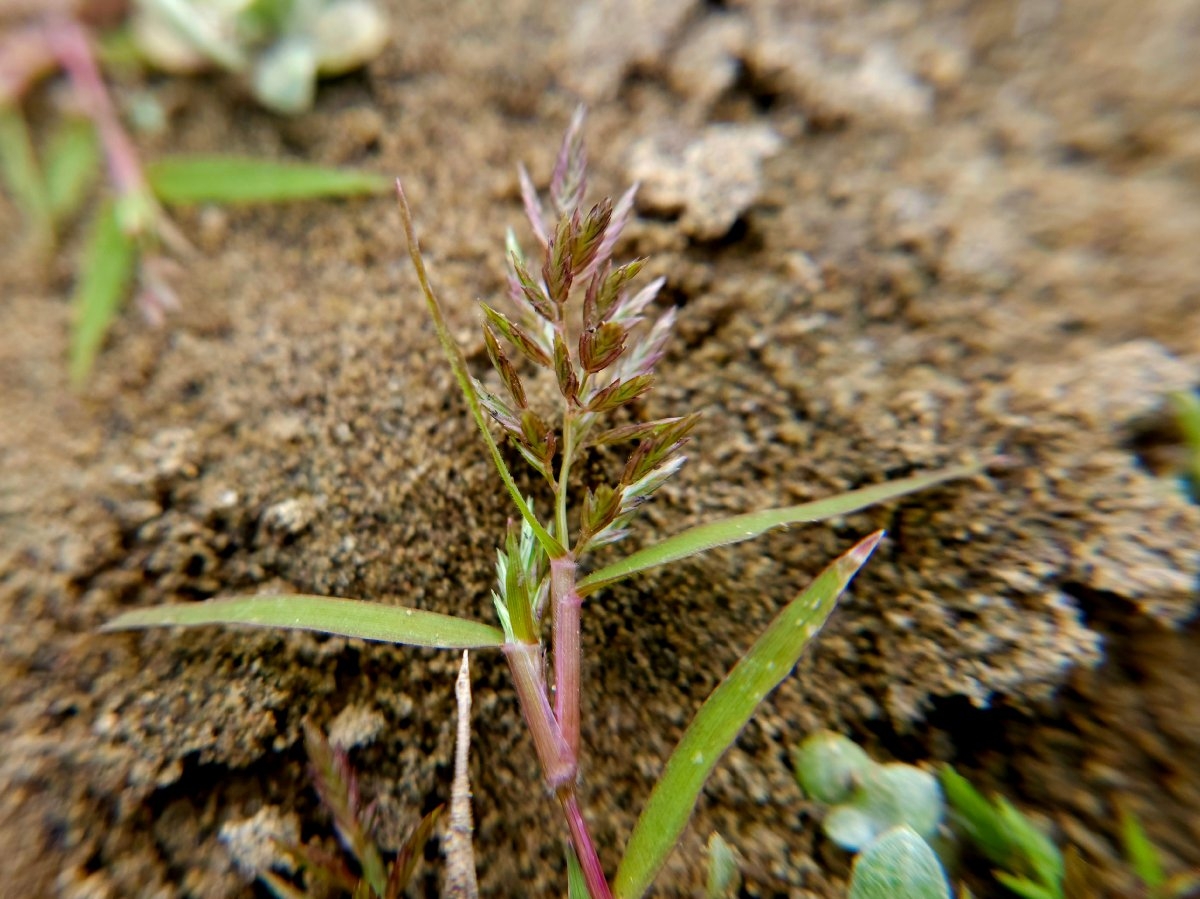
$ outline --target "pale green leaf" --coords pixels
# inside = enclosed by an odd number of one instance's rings
[[[637,573],[707,551],[720,546],[733,544],[754,538],[771,529],[802,523],[810,523],[844,515],[948,481],[973,476],[981,471],[982,465],[970,464],[866,487],[814,502],[744,514],[697,526],[630,555],[582,578],[578,584],[580,594],[585,595]]]
[[[69,118],[62,123],[51,136],[44,153],[45,182],[50,212],[55,222],[62,222],[76,213],[100,170],[99,148],[94,129],[88,120],[80,118]]]
[[[136,248],[133,239],[120,229],[114,205],[106,202],[93,223],[73,300],[74,317],[70,348],[70,378],[79,387],[86,379],[107,333],[126,294],[133,276],[136,259]]]
[[[1147,835],[1138,817],[1129,808],[1121,807],[1121,816],[1122,838],[1126,857],[1134,871],[1143,884],[1154,891],[1165,885],[1166,877],[1158,851]]]
[[[708,856],[708,867],[706,881],[706,899],[732,899],[736,897],[741,883],[741,876],[737,860],[733,850],[717,831],[710,835],[707,846]]]
[[[126,612],[103,626],[102,631],[110,631],[179,626],[232,625],[301,629],[377,641],[438,648],[469,649],[503,645],[504,637],[500,630],[485,623],[427,611],[364,601],[309,595],[269,595],[210,600],[205,602],[165,605]]]
[[[856,858],[852,871],[848,899],[950,899],[951,893],[945,872],[935,853],[919,835],[906,826],[898,826],[883,834]]]
[[[613,885],[616,899],[635,899],[646,892],[685,828],[702,789],[713,769],[764,698],[791,672],[809,642],[827,619],[841,593],[883,536],[882,530],[863,540],[831,564],[778,614],[762,635],[711,694],[695,716],[665,766],[632,833]]]
[[[44,180],[39,168],[26,122],[20,110],[10,105],[0,104],[0,170],[7,188],[25,218],[34,238],[46,245],[52,237],[52,218]]]
[[[147,167],[147,177],[152,190],[160,201],[170,204],[182,204],[212,202],[233,204],[244,203],[279,202],[327,197],[340,197],[379,193],[389,188],[388,178],[372,173],[258,159],[219,155],[215,156],[177,156],[158,160]]]

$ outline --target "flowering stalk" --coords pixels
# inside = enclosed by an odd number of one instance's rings
[[[542,252],[539,266],[527,261],[513,237],[509,241],[509,295],[518,313],[514,318],[485,304],[484,344],[503,389],[500,396],[474,381],[478,401],[554,493],[553,533],[557,546],[541,541],[542,554],[532,538],[510,539],[498,560],[499,589],[494,596],[506,633],[506,651],[547,784],[557,793],[592,899],[604,899],[611,894],[578,801],[575,784],[580,745],[581,639],[582,596],[577,587],[579,558],[586,550],[619,540],[636,509],[683,461],[677,454],[696,420],[692,417],[600,430],[602,418],[642,396],[648,389],[674,316],[669,311],[648,329],[637,330],[663,282],[661,278],[636,293],[629,288],[643,265],[639,260],[615,267],[610,256],[633,207],[632,189],[615,204],[608,199],[585,208],[586,158],[581,137],[582,113],[571,122],[551,180],[549,201],[555,220],[549,219],[528,175],[521,170],[522,202]],[[582,499],[578,533],[572,536],[569,526],[572,466],[589,446],[627,442],[639,439],[617,484],[589,486]],[[521,376],[506,345],[523,361],[553,373],[561,396],[560,427],[555,429],[529,404]],[[544,590],[550,598],[555,699],[551,713],[541,669],[540,638],[535,629]]]
[[[570,555],[551,560],[551,592],[554,602],[553,650],[555,671],[555,713],[567,744],[578,757],[580,747],[580,667],[581,645],[580,636],[582,600],[575,586],[576,564]]]

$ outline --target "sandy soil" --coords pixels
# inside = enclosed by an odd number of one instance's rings
[[[503,292],[503,229],[523,226],[515,170],[521,160],[544,185],[571,109],[587,99],[594,191],[615,194],[640,176],[644,200],[620,253],[649,255],[681,320],[646,416],[705,410],[688,465],[651,506],[629,548],[720,514],[817,497],[988,452],[1010,457],[1005,471],[826,525],[792,530],[614,588],[586,608],[585,804],[610,869],[663,760],[702,698],[783,601],[853,539],[883,525],[891,534],[814,647],[720,766],[655,895],[696,895],[707,835],[716,828],[743,854],[749,896],[842,896],[847,865],[792,782],[788,749],[819,725],[845,730],[882,758],[953,762],[984,786],[1002,789],[1105,872],[1107,893],[1121,891],[1113,801],[1121,797],[1139,811],[1172,868],[1200,864],[1200,709],[1195,690],[1200,514],[1165,465],[1177,447],[1163,393],[1200,384],[1200,84],[1197,6],[1185,0],[991,3],[614,1],[559,4],[394,3],[395,41],[366,72],[325,86],[313,113],[285,123],[258,110],[224,79],[146,83],[170,116],[166,134],[141,138],[144,155],[220,150],[358,166],[405,178],[436,283],[473,361],[484,361],[473,300]],[[393,833],[448,796],[455,657],[297,634],[223,632],[98,636],[94,629],[121,609],[278,588],[359,597],[487,617],[492,553],[509,512],[423,315],[390,199],[243,210],[183,209],[176,221],[202,252],[178,282],[184,308],[158,331],[126,313],[83,394],[67,389],[64,360],[76,234],[48,265],[21,254],[17,211],[0,198],[0,624],[0,896],[253,896],[220,832],[261,813],[300,823],[304,836],[333,837],[311,791],[298,734],[302,718],[383,721],[374,740],[352,756]],[[503,665],[481,653],[474,661],[477,846],[487,896],[562,895],[561,828],[541,788]],[[980,864],[966,867],[976,895],[998,895]],[[437,896],[436,862],[417,892]]]

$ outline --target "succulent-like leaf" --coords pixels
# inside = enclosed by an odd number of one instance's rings
[[[806,738],[793,752],[793,761],[798,783],[808,797],[822,803],[836,805],[847,801],[874,763],[863,749],[851,739],[830,731],[819,731]]]
[[[712,832],[707,844],[708,864],[706,883],[706,899],[736,899],[741,880],[737,860],[731,846],[716,832]]]
[[[901,826],[888,831],[857,857],[852,870],[848,899],[950,899],[951,893],[945,872],[935,853],[921,837],[909,828]]]
[[[781,612],[705,701],[667,762],[632,832],[612,888],[616,899],[636,899],[646,892],[685,828],[704,785],[718,761],[765,698],[791,672],[803,652],[833,610],[836,601],[883,536],[881,530],[864,539],[832,563]]]
[[[496,647],[503,645],[505,637],[499,629],[481,622],[428,611],[363,601],[311,595],[269,595],[210,600],[203,602],[163,605],[126,612],[101,627],[103,632],[181,626],[238,625],[278,628],[292,628],[400,644],[457,649]]]
[[[937,780],[929,773],[910,765],[900,763],[872,764],[856,774],[857,782],[851,796],[835,807],[825,819],[824,826],[826,834],[843,848],[852,851],[860,851],[893,828],[904,824],[925,840],[932,836],[943,819],[945,804]]]

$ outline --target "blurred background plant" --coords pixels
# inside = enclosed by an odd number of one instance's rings
[[[370,0],[137,0],[131,22],[131,35],[138,50],[151,65],[168,72],[187,74],[217,68],[244,77],[252,94],[265,107],[281,114],[296,114],[312,107],[318,77],[342,75],[367,63],[381,52],[387,40],[387,23],[380,9]]]
[[[344,73],[376,57],[386,43],[386,22],[370,0],[139,0],[132,10],[120,2],[53,3],[45,7],[11,5],[0,12],[0,174],[25,223],[25,244],[35,257],[47,259],[88,200],[104,159],[109,188],[92,218],[75,288],[69,373],[76,387],[85,382],[113,319],[134,283],[137,304],[149,322],[158,325],[179,302],[171,283],[192,248],[162,210],[172,204],[274,202],[381,192],[389,186],[387,178],[365,173],[225,156],[173,157],[144,165],[122,120],[121,107],[109,87],[109,70],[125,75],[146,65],[172,72],[195,72],[216,67],[245,77],[251,93],[266,107],[280,113],[300,113],[312,105],[318,75]],[[66,91],[51,91],[52,109],[33,126],[22,107],[40,85],[58,75],[64,76]],[[154,110],[141,108],[140,118],[155,118]]]
[[[1185,454],[1185,461],[1183,465],[1183,475],[1189,487],[1193,499],[1200,503],[1200,393],[1179,391],[1170,395],[1170,400],[1174,409],[1176,420],[1183,439]]]
[[[949,899],[952,891],[941,859],[956,857],[957,841],[965,842],[994,866],[993,876],[1011,893],[1024,899],[1088,899],[1100,895],[1097,874],[1072,844],[1061,850],[1037,824],[1003,797],[986,798],[950,766],[943,766],[938,776],[904,763],[877,763],[849,738],[823,730],[807,738],[793,753],[798,783],[810,799],[829,806],[823,821],[824,834],[842,848],[858,854],[852,868],[849,899]],[[1118,802],[1128,888],[1121,896],[1142,899],[1179,899],[1200,894],[1200,873],[1192,871],[1168,876],[1160,854],[1133,813]],[[966,886],[959,886],[960,899],[971,896]]]

